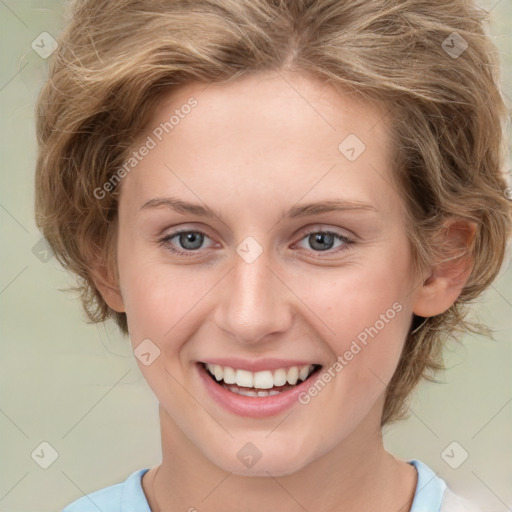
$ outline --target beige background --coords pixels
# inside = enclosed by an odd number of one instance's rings
[[[1,342],[0,433],[0,512],[55,511],[86,493],[124,480],[132,471],[160,463],[160,447],[156,401],[137,368],[127,339],[121,339],[113,325],[97,326],[85,324],[78,300],[70,293],[59,291],[73,283],[53,258],[43,263],[39,234],[33,222],[33,178],[36,147],[33,106],[48,63],[31,48],[32,41],[44,31],[56,36],[63,24],[63,2],[46,0],[0,1],[1,53],[0,77],[1,129],[0,216],[2,241],[0,275]],[[477,311],[496,331],[496,342],[467,335],[463,346],[451,345],[447,354],[449,371],[438,377],[443,383],[422,385],[413,398],[410,419],[386,432],[385,441],[388,449],[404,459],[418,458],[432,467],[456,491],[476,500],[486,512],[501,512],[512,508],[512,345],[512,270],[503,274],[477,306]],[[503,90],[512,109],[512,4],[511,0],[479,2],[493,14],[492,33],[505,65]],[[45,440],[59,455],[48,469],[41,468],[30,455]],[[456,440],[452,460],[467,451],[470,457],[457,469],[452,469],[441,457],[443,450]]]

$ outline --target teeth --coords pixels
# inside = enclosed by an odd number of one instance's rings
[[[287,376],[287,381],[290,385],[294,385],[297,383],[299,375],[299,369],[296,367],[292,367],[288,369]]]
[[[230,367],[224,367],[223,379],[226,384],[235,384],[236,382],[236,373],[234,369]]]
[[[308,366],[304,366],[300,369],[299,374],[299,379],[303,381],[308,377],[309,373],[309,368]]]
[[[245,387],[253,387],[253,373],[249,371],[243,370],[236,370],[236,377],[235,381],[238,386]]]
[[[282,386],[286,384],[287,380],[287,371],[284,369],[278,369],[276,370],[275,370],[273,375],[274,379],[274,385],[277,386]]]
[[[273,396],[277,395],[281,393],[281,391],[273,390],[266,391],[262,390],[255,392],[257,391],[237,387],[233,386],[228,386],[224,385],[224,387],[235,394],[239,394],[244,396],[257,397],[262,397]]]
[[[263,389],[269,389],[274,386],[273,375],[272,371],[262,371],[260,372],[254,373],[253,383],[253,387]]]
[[[217,365],[215,365],[214,368],[214,373],[213,373],[217,381],[219,381],[223,379],[223,369],[221,366]]]
[[[206,364],[207,370],[214,376],[217,381],[224,381],[224,384],[231,385],[235,384],[240,387],[258,389],[258,392],[247,390],[237,390],[242,394],[246,396],[272,396],[280,392],[272,389],[274,387],[279,387],[287,384],[292,385],[296,385],[299,380],[303,381],[310,375],[314,368],[314,365],[306,365],[301,367],[295,366],[287,368],[282,368],[271,371],[267,370],[258,372],[251,372],[246,370],[236,369],[229,367],[225,367],[218,365]],[[238,389],[232,386],[227,388],[231,390]]]
[[[239,387],[238,392],[239,394],[245,396],[253,397],[257,397],[258,396],[256,391],[241,389]]]

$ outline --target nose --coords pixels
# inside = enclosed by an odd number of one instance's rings
[[[264,251],[255,261],[249,263],[235,253],[234,268],[225,278],[222,289],[222,298],[215,312],[215,322],[218,327],[234,339],[244,344],[259,344],[266,340],[274,339],[276,335],[289,329],[292,322],[292,306],[290,299],[293,295],[275,265],[271,265],[271,261]]]

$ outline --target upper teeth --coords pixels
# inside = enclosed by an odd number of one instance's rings
[[[215,364],[205,364],[208,371],[214,376],[217,381],[223,380],[225,384],[235,384],[242,387],[265,389],[270,389],[275,386],[282,386],[286,384],[295,385],[299,379],[303,381],[307,378],[314,369],[314,365],[298,366],[277,369],[272,371],[268,370],[257,372],[253,372]]]

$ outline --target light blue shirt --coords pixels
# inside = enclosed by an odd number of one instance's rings
[[[150,468],[146,468],[135,471],[124,482],[113,485],[89,494],[78,499],[66,507],[62,512],[151,512],[141,484],[142,477]],[[418,460],[408,461],[417,469],[418,477],[413,503],[410,512],[440,512],[444,494],[447,487],[446,483],[441,479],[426,465]]]

